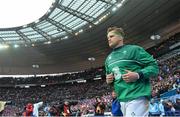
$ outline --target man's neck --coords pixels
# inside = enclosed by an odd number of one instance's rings
[[[112,49],[114,49],[118,48],[124,45],[125,44],[121,44],[117,45],[117,46]]]

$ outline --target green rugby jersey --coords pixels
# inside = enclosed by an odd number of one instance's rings
[[[105,64],[106,70],[106,74],[108,74],[113,73],[115,78],[113,83],[114,89],[117,94],[119,100],[123,102],[129,101],[135,99],[139,97],[144,96],[150,97],[151,93],[151,88],[149,78],[158,74],[158,66],[156,60],[148,53],[141,47],[134,45],[124,45],[120,47],[115,49],[110,53],[106,59]],[[139,74],[140,78],[135,82],[126,83],[122,78],[122,74],[126,74],[125,70],[129,70],[135,72],[136,72]]]

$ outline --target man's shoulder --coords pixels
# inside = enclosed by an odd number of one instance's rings
[[[136,49],[143,48],[141,46],[135,45],[126,45],[126,47]]]
[[[110,58],[111,60],[112,53],[112,52],[107,55],[109,56],[107,56],[105,61],[109,60]]]
[[[132,52],[137,52],[146,50],[142,47],[137,45],[127,45],[126,51],[127,50],[128,50]]]

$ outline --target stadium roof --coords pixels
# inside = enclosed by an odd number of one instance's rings
[[[46,43],[50,43],[73,37],[77,35],[85,30],[89,28],[91,28],[98,24],[99,20],[103,20],[103,16],[105,19],[109,13],[109,9],[113,9],[111,8],[118,5],[118,4],[122,4],[125,0],[120,1],[112,0],[56,0],[49,9],[44,16],[37,20],[31,23],[23,25],[23,26],[12,28],[1,28],[0,31],[0,41],[1,43],[10,44],[17,44],[30,45],[35,43],[37,44],[41,44],[41,42]]]
[[[56,0],[52,5],[45,15],[38,20],[24,26],[9,28],[0,28],[0,43],[3,45],[7,45],[8,49],[4,50],[0,50],[0,56],[1,74],[21,74],[44,73],[52,73],[83,70],[92,67],[103,65],[105,58],[110,50],[107,44],[106,33],[106,29],[110,26],[120,26],[124,28],[127,35],[126,43],[129,43],[142,45],[147,48],[155,44],[149,37],[153,34],[157,33],[161,33],[161,30],[168,25],[179,20],[180,2],[179,0]],[[96,58],[91,60],[87,58]],[[36,65],[40,67],[32,67]],[[13,48],[18,46],[20,48]]]

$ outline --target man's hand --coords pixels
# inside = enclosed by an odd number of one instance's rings
[[[114,76],[111,72],[111,74],[106,75],[106,80],[107,84],[111,84],[114,80]]]
[[[135,82],[138,78],[139,80],[139,74],[138,73],[127,70],[124,70],[128,73],[122,75],[123,80],[128,83],[131,82]]]

